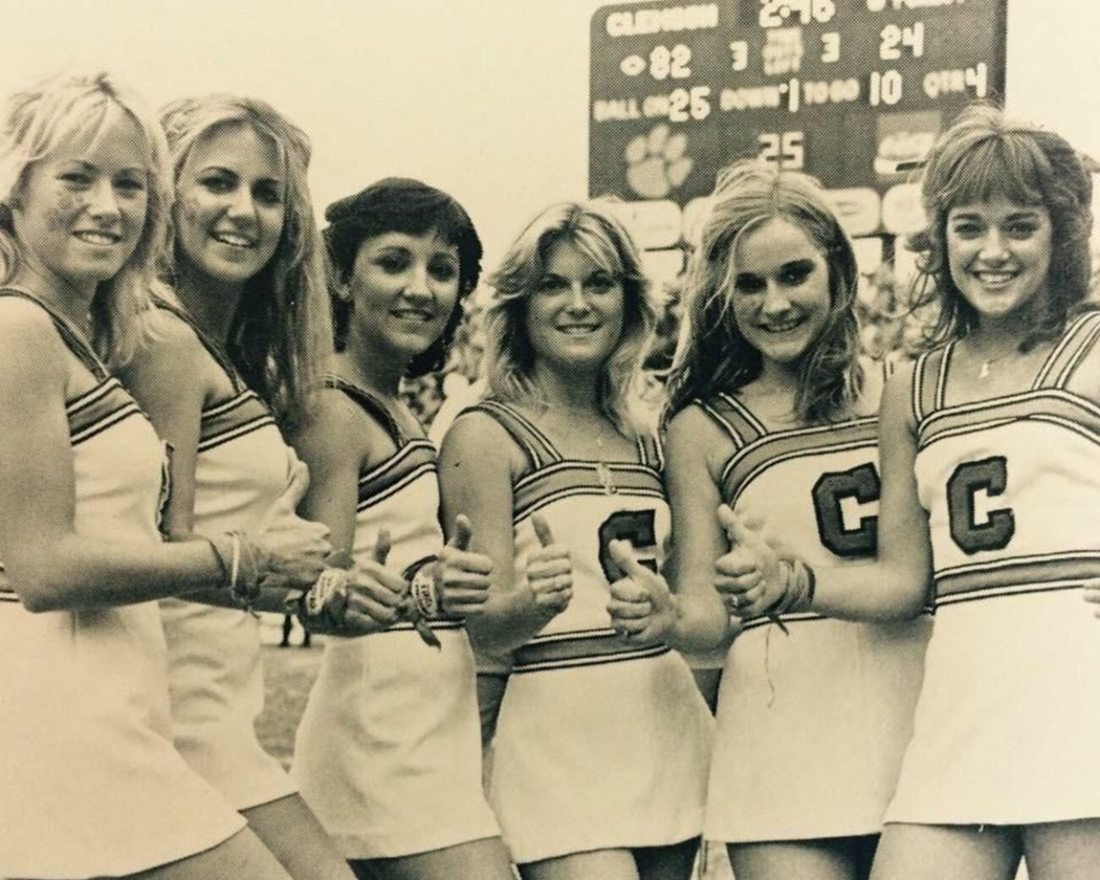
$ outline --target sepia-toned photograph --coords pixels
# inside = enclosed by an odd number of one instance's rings
[[[6,36],[0,87],[0,648],[0,880],[1100,880],[1100,230],[1099,10],[1088,0],[298,0],[0,0]]]

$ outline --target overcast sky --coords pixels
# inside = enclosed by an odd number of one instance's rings
[[[416,176],[450,191],[467,205],[482,232],[490,265],[534,210],[552,201],[586,195],[589,16],[605,2],[582,0],[231,0],[0,0],[4,34],[0,88],[6,93],[43,74],[74,67],[106,68],[140,88],[154,105],[184,95],[224,89],[264,97],[297,121],[314,138],[315,154],[311,184],[320,206],[389,173]],[[1095,46],[1100,10],[1094,0],[1009,0],[1007,96],[1012,112],[1051,125],[1088,152],[1100,157],[1100,55]]]

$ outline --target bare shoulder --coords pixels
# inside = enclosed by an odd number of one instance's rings
[[[680,468],[691,462],[703,462],[712,476],[716,476],[733,450],[732,441],[698,403],[690,403],[674,415],[668,425],[665,443],[668,468]]]
[[[511,473],[516,473],[525,465],[525,456],[514,439],[502,425],[488,413],[476,410],[471,410],[458,415],[444,436],[440,449],[440,457],[444,469],[467,467],[479,472],[506,469]]]
[[[0,297],[0,374],[12,378],[24,379],[33,376],[44,381],[64,382],[67,375],[67,351],[48,313],[41,307],[29,301],[14,297]]]
[[[143,318],[145,329],[143,343],[123,371],[125,379],[154,371],[160,378],[170,380],[173,384],[184,381],[191,382],[195,379],[195,369],[209,358],[194,330],[187,323],[173,313],[158,309]]]
[[[304,416],[294,430],[292,441],[295,446],[307,459],[321,457],[330,462],[354,461],[356,465],[368,457],[371,449],[376,449],[388,440],[384,430],[372,419],[366,418],[360,409],[341,390],[330,388],[319,388],[312,393],[307,402]]]

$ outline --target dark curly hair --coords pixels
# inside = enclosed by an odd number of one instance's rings
[[[927,159],[922,179],[922,201],[928,225],[910,237],[908,246],[919,255],[914,308],[937,304],[940,314],[927,339],[935,344],[970,333],[978,323],[978,312],[962,295],[950,274],[945,227],[952,207],[1003,198],[1018,204],[1041,205],[1049,211],[1052,227],[1052,246],[1045,307],[1021,347],[1026,350],[1043,340],[1055,338],[1063,332],[1069,314],[1082,304],[1089,291],[1092,180],[1079,155],[1061,135],[1028,124],[1007,120],[1000,109],[979,103],[964,110],[938,139]]]
[[[442,334],[429,348],[411,360],[406,376],[414,378],[442,369],[463,313],[462,302],[476,287],[480,277],[483,248],[473,223],[466,211],[451,195],[414,179],[388,177],[329,205],[324,215],[329,224],[323,231],[330,268],[330,294],[336,350],[343,350],[353,307],[352,303],[337,296],[335,288],[349,280],[354,270],[355,260],[363,241],[391,231],[419,236],[432,231],[458,250],[459,266],[459,297]]]

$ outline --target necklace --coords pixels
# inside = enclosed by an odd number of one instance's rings
[[[598,461],[596,465],[596,474],[604,490],[604,494],[610,496],[618,493],[618,489],[614,481],[614,475],[604,455],[603,444],[603,437],[598,437],[596,441]]]
[[[991,367],[1016,352],[1014,348],[1008,351],[995,357],[983,359],[979,369],[978,378],[980,380],[988,379],[991,374]]]

